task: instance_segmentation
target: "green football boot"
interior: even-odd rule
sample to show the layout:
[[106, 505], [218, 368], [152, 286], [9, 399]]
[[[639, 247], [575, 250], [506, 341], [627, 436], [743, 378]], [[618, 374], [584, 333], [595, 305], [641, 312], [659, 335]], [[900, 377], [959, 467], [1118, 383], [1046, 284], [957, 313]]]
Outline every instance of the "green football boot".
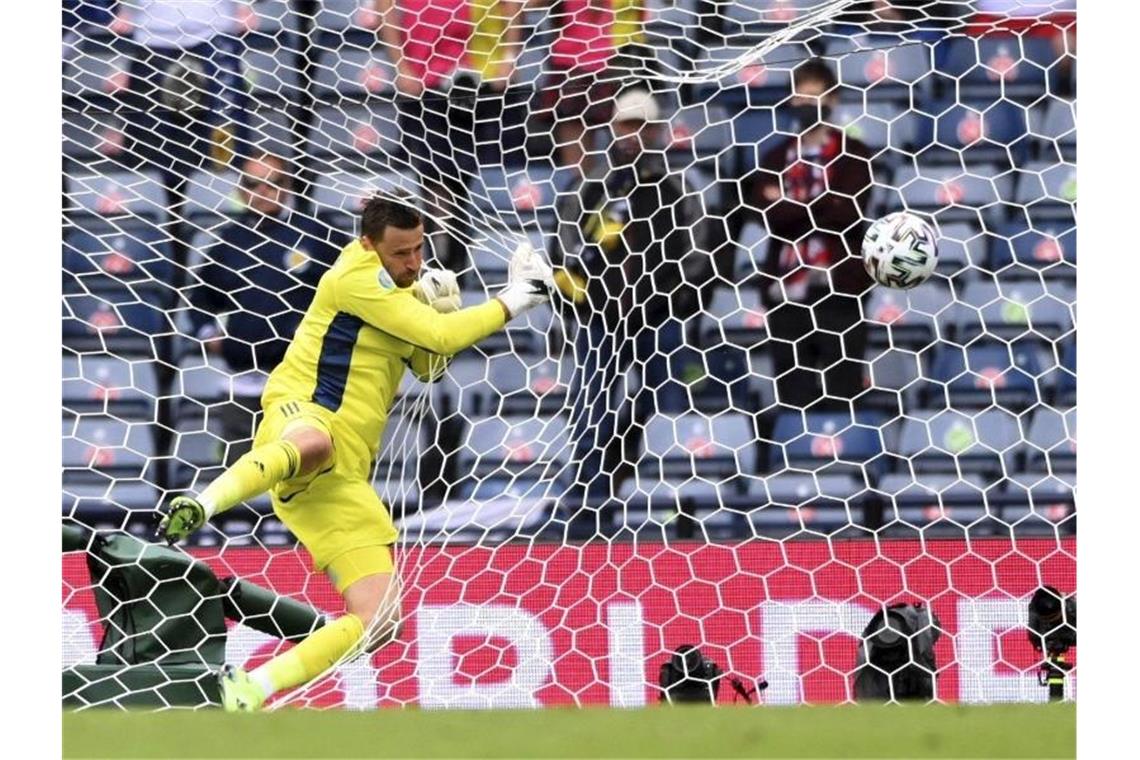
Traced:
[[254, 712], [260, 709], [265, 700], [265, 696], [259, 686], [253, 681], [245, 670], [232, 665], [224, 665], [218, 674], [219, 688], [222, 699], [222, 705], [226, 712]]

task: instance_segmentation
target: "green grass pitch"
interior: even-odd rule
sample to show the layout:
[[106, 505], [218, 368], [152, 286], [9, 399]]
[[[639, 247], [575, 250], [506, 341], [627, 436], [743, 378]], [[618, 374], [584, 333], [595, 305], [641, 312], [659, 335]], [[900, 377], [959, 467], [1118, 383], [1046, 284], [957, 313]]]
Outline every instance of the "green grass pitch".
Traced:
[[64, 757], [146, 758], [457, 757], [671, 757], [823, 757], [876, 758], [1075, 757], [1076, 706], [1060, 705], [939, 706], [745, 707], [653, 707], [641, 710], [555, 709], [528, 711], [450, 711], [384, 710], [367, 712], [288, 710], [252, 715], [229, 715], [213, 711], [142, 713], [95, 710], [63, 714]]

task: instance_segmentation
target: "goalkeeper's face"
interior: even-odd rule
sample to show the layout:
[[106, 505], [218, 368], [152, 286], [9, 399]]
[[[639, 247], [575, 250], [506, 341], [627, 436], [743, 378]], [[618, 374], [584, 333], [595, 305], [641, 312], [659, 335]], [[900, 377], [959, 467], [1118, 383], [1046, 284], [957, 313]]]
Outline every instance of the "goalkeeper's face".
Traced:
[[382, 264], [397, 286], [403, 288], [409, 287], [417, 280], [423, 263], [424, 237], [424, 229], [422, 225], [408, 229], [402, 229], [388, 224], [384, 229], [382, 237], [379, 241], [369, 241], [379, 256]]

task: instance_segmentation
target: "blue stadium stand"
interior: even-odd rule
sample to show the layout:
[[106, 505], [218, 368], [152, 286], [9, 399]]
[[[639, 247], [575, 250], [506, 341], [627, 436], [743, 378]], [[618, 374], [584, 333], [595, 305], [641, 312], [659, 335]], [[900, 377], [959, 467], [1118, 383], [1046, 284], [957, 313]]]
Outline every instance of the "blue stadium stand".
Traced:
[[1056, 372], [1055, 393], [1055, 402], [1058, 406], [1065, 407], [1076, 406], [1077, 399], [1076, 392], [1076, 378], [1077, 344], [1073, 338], [1062, 343], [1061, 351], [1061, 360], [1060, 371]]
[[122, 530], [131, 518], [146, 520], [151, 518], [160, 498], [158, 489], [148, 482], [137, 480], [119, 480], [109, 483], [78, 482], [65, 480], [62, 490], [62, 516], [78, 520], [96, 529]]
[[854, 37], [829, 39], [823, 53], [830, 59], [838, 61], [839, 84], [849, 92], [859, 92], [869, 101], [889, 101], [906, 102], [927, 97], [932, 87], [932, 47], [926, 43], [901, 40], [895, 35], [862, 35]]
[[742, 529], [745, 536], [757, 536], [767, 538], [781, 538], [801, 534], [831, 535], [852, 527], [865, 524], [864, 501], [867, 495], [866, 485], [857, 478], [843, 475], [817, 475], [789, 472], [766, 477], [749, 479], [744, 502], [747, 506], [744, 510], [738, 531]]
[[487, 214], [488, 218], [516, 230], [554, 230], [554, 209], [557, 193], [570, 191], [571, 174], [567, 172], [554, 172], [550, 167], [533, 163], [524, 168], [506, 169], [502, 167], [484, 166], [478, 176], [471, 178], [468, 184], [477, 211], [476, 222], [480, 213]]
[[864, 482], [875, 479], [888, 468], [888, 458], [884, 456], [884, 442], [879, 429], [885, 420], [878, 413], [861, 413], [854, 418], [848, 413], [806, 413], [783, 412], [777, 417], [772, 433], [773, 443], [769, 448], [768, 461], [769, 471], [777, 472], [789, 468], [811, 471], [820, 475], [848, 475]]
[[249, 46], [241, 53], [241, 70], [252, 100], [257, 103], [277, 102], [285, 104], [298, 103], [304, 92], [304, 84], [299, 67], [304, 65], [302, 57], [290, 46]]
[[816, 0], [741, 0], [728, 4], [727, 9], [718, 10], [718, 14], [727, 17], [725, 23], [727, 34], [755, 36], [765, 36], [781, 30], [814, 10], [820, 10], [820, 3]]
[[255, 0], [252, 9], [256, 17], [256, 24], [242, 39], [248, 45], [259, 46], [279, 45], [290, 39], [290, 36], [298, 31], [300, 18], [290, 9], [288, 0]]
[[118, 227], [88, 224], [85, 229], [72, 227], [65, 232], [63, 250], [64, 292], [77, 294], [88, 293], [96, 295], [114, 304], [137, 302], [170, 306], [177, 300], [177, 292], [171, 287], [175, 282], [175, 272], [170, 255], [170, 239], [161, 229], [149, 224], [125, 224]]
[[711, 341], [705, 345], [702, 355], [695, 356], [690, 363], [694, 371], [701, 373], [697, 378], [682, 377], [688, 384], [689, 395], [695, 411], [711, 414], [728, 409], [744, 412], [767, 408], [773, 401], [775, 393], [769, 367], [766, 376], [759, 374], [752, 363], [749, 351], [743, 347], [731, 345], [721, 345]]
[[1062, 223], [1070, 223], [1075, 217], [1075, 205], [1077, 201], [1076, 164], [1035, 162], [1019, 168], [1017, 190], [1013, 199], [1015, 203], [1022, 205], [1030, 216], [1037, 220], [1056, 220]]
[[[734, 257], [734, 282], [741, 283], [763, 271], [770, 243], [770, 238], [766, 229], [762, 224], [755, 220], [748, 220], [741, 228], [736, 241], [738, 251]], [[726, 289], [718, 288], [718, 293]]]
[[927, 144], [932, 130], [932, 116], [913, 110], [902, 110], [895, 102], [842, 102], [834, 108], [829, 121], [842, 128], [847, 135], [864, 143], [871, 151], [873, 160], [881, 166], [884, 162], [893, 167], [915, 153], [920, 144]]
[[1000, 202], [1013, 197], [1011, 177], [1001, 176], [990, 167], [976, 166], [965, 172], [961, 167], [937, 166], [922, 166], [918, 171], [913, 165], [903, 165], [896, 171], [887, 200], [888, 207], [929, 214], [940, 227], [956, 222], [970, 223], [980, 228], [989, 220], [994, 220], [1001, 211]]
[[65, 349], [81, 353], [96, 352], [135, 357], [140, 356], [165, 360], [170, 349], [166, 344], [174, 337], [176, 330], [167, 311], [162, 306], [139, 302], [114, 304], [104, 298], [86, 295], [69, 295], [65, 293], [63, 297], [63, 345]]
[[1028, 277], [1035, 279], [1039, 276], [1071, 280], [1076, 278], [1077, 235], [1075, 226], [1064, 221], [1053, 219], [1043, 219], [1030, 224], [1015, 222], [1000, 227], [995, 234], [990, 236], [991, 242], [989, 268], [1003, 278]]
[[173, 488], [200, 491], [223, 471], [230, 443], [220, 421], [212, 418], [197, 418], [190, 416], [177, 420], [170, 458], [171, 480]]
[[[558, 414], [546, 417], [488, 417], [472, 421], [465, 432], [457, 455], [459, 470], [465, 480], [490, 481], [508, 483], [517, 478], [529, 480], [542, 480], [552, 478], [570, 457], [570, 446], [566, 419]], [[485, 498], [492, 497], [485, 490]]]
[[1047, 476], [1043, 472], [1030, 477], [1026, 474], [1023, 479], [1029, 482], [1027, 486], [1010, 481], [1003, 495], [1002, 520], [1012, 526], [1014, 534], [1041, 535], [1072, 534], [1076, 530], [1074, 485], [1075, 480], [1071, 471], [1057, 477]]
[[112, 156], [119, 156], [126, 146], [119, 148], [120, 153], [113, 154], [104, 151], [113, 145], [109, 140], [116, 135], [122, 139], [127, 125], [121, 116], [111, 112], [96, 110], [83, 112], [63, 111], [63, 155], [81, 165], [88, 165]]
[[155, 224], [165, 222], [167, 215], [166, 191], [153, 173], [122, 170], [113, 171], [67, 174], [65, 186], [65, 213], [78, 223], [85, 224], [95, 220], [131, 220], [132, 225], [139, 220]]
[[936, 272], [949, 278], [952, 277], [961, 282], [974, 278], [979, 270], [984, 270], [989, 266], [988, 239], [979, 227], [966, 223], [949, 223], [937, 230], [938, 240], [938, 263]]
[[922, 370], [920, 353], [902, 348], [892, 348], [885, 346], [867, 357], [869, 364], [868, 376], [871, 388], [877, 391], [884, 391], [901, 400], [903, 409], [915, 408], [921, 386]]
[[201, 355], [195, 356], [191, 354], [181, 358], [170, 391], [176, 406], [175, 415], [180, 420], [198, 419], [207, 416], [208, 410], [232, 399], [233, 374], [225, 361], [219, 357], [209, 356], [205, 358]]
[[715, 290], [701, 317], [702, 331], [702, 341], [711, 344], [724, 343], [748, 349], [756, 347], [767, 339], [766, 312], [762, 305], [757, 287], [743, 285], [732, 287], [720, 285]]
[[62, 395], [64, 413], [76, 414], [101, 414], [132, 421], [155, 421], [155, 406], [160, 396], [155, 366], [148, 361], [130, 361], [119, 356], [86, 354], [78, 356], [64, 356]]
[[641, 479], [679, 484], [698, 479], [728, 487], [743, 472], [753, 472], [756, 462], [756, 438], [751, 417], [738, 413], [726, 412], [712, 417], [697, 413], [669, 414], [654, 414], [646, 423], [642, 454], [638, 462], [638, 472]]
[[1062, 160], [1075, 165], [1077, 146], [1076, 115], [1076, 106], [1074, 102], [1055, 97], [1050, 97], [1031, 106], [1028, 111], [1029, 132], [1038, 140], [1040, 157], [1047, 161]]
[[65, 488], [72, 483], [107, 483], [113, 479], [156, 481], [156, 475], [159, 463], [156, 459], [153, 422], [129, 422], [110, 416], [85, 414], [75, 417], [62, 419], [63, 457], [63, 480]]
[[316, 109], [305, 152], [309, 155], [324, 157], [345, 157], [355, 160], [362, 158], [376, 159], [401, 158], [404, 154], [400, 141], [401, 135], [397, 122], [397, 112], [394, 104], [387, 101], [379, 101], [365, 106], [353, 105], [327, 106]]
[[77, 54], [64, 62], [62, 72], [62, 88], [65, 99], [71, 97], [91, 102], [105, 101], [117, 92], [120, 87], [125, 88], [127, 83], [126, 74], [129, 68], [129, 59], [127, 55], [109, 45], [89, 41], [79, 46]]
[[289, 160], [295, 158], [293, 145], [297, 138], [288, 109], [263, 107], [246, 112], [248, 136], [252, 152], [265, 151]]
[[1049, 89], [1049, 70], [1057, 60], [1050, 40], [1044, 38], [999, 34], [991, 34], [980, 38], [958, 37], [947, 38], [935, 48], [935, 59], [937, 70], [949, 80], [955, 80], [959, 99], [965, 102], [992, 102], [1002, 98], [1028, 105], [1039, 99]]
[[918, 350], [927, 347], [937, 338], [947, 336], [939, 327], [955, 309], [952, 290], [936, 278], [908, 291], [901, 291], [880, 287], [874, 288], [865, 306], [864, 313], [868, 323], [868, 344], [874, 347], [894, 346]]
[[383, 95], [390, 96], [393, 91], [394, 70], [382, 47], [376, 43], [374, 35], [364, 45], [348, 42], [342, 43], [331, 49], [322, 49], [314, 67], [313, 87], [319, 97], [341, 98], [355, 101], [370, 99]]
[[1017, 281], [1000, 283], [978, 281], [967, 284], [959, 295], [959, 304], [955, 306], [953, 313], [955, 341], [963, 345], [981, 336], [1007, 340], [1026, 339], [1039, 341], [1059, 339], [1073, 331], [1073, 318], [1071, 305], [1075, 303], [1075, 291], [1066, 283], [1050, 283], [1048, 287], [1039, 282]]
[[469, 390], [482, 414], [510, 416], [555, 415], [565, 408], [572, 381], [573, 363], [569, 359], [561, 364], [551, 358], [519, 356], [504, 354], [487, 359], [486, 383], [476, 382]]
[[971, 166], [979, 164], [989, 164], [1009, 168], [1022, 165], [1029, 156], [1033, 140], [1028, 133], [1024, 109], [1006, 101], [980, 106], [973, 106], [952, 100], [927, 101], [918, 107], [919, 112], [932, 118], [918, 120], [915, 144], [919, 149], [918, 160], [928, 164], [940, 163]]
[[957, 409], [985, 408], [993, 405], [1016, 411], [1036, 404], [1039, 397], [1037, 379], [1042, 373], [1035, 352], [1026, 346], [1013, 346], [998, 342], [981, 343], [976, 341], [965, 348], [944, 344], [937, 348], [933, 360], [930, 374], [934, 387], [924, 399], [925, 405], [934, 406], [943, 397], [943, 387], [948, 395], [949, 407]]
[[1003, 473], [1015, 471], [1017, 451], [1022, 435], [1017, 418], [1010, 412], [995, 407], [970, 415], [954, 410], [908, 412], [907, 416], [889, 424], [890, 428], [901, 427], [896, 454], [910, 461], [908, 465], [916, 473], [976, 473], [986, 478], [1000, 477]]
[[225, 222], [227, 218], [243, 212], [245, 208], [240, 196], [239, 182], [240, 175], [237, 169], [228, 169], [220, 172], [197, 171], [190, 176], [184, 190], [186, 201], [181, 209], [181, 215], [197, 230], [208, 230]]
[[739, 513], [725, 514], [725, 503], [735, 503], [730, 490], [709, 482], [693, 479], [682, 482], [644, 476], [639, 471], [622, 483], [614, 501], [606, 505], [599, 531], [608, 538], [628, 539], [634, 537], [640, 540], [664, 540], [668, 537], [691, 538], [695, 534], [715, 540], [723, 532], [738, 536]]
[[1075, 480], [1077, 448], [1077, 409], [1073, 408], [1064, 411], [1042, 406], [1035, 411], [1026, 436], [1026, 471], [1036, 473], [1051, 473], [1066, 481]]
[[923, 474], [916, 478], [904, 473], [884, 476], [877, 489], [884, 494], [883, 530], [885, 535], [904, 537], [919, 531], [927, 538], [961, 536], [969, 527], [969, 534], [991, 533], [1000, 529], [993, 519], [999, 513], [996, 499], [987, 492], [985, 482], [976, 475], [938, 474]]

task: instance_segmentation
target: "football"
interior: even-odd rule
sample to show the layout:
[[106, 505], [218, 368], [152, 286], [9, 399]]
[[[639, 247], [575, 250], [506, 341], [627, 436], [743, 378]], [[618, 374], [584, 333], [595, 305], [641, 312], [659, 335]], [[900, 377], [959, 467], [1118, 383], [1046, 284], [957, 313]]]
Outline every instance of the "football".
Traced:
[[909, 212], [902, 211], [892, 213], [877, 220], [867, 229], [862, 246], [862, 255], [867, 272], [878, 284], [899, 289], [910, 289], [926, 281], [934, 271], [937, 264], [937, 239], [932, 227], [923, 219]]

